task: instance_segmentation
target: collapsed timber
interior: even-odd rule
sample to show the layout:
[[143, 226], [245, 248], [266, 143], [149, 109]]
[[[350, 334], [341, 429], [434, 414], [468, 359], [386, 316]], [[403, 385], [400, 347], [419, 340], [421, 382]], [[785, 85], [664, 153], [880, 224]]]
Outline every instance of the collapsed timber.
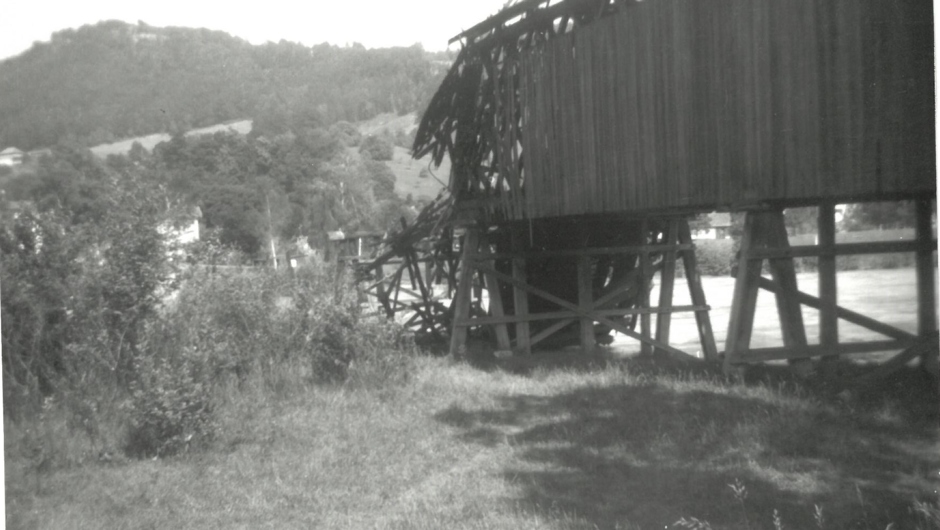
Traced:
[[[513, 221], [487, 227], [458, 214], [448, 193], [444, 192], [411, 223], [386, 239], [373, 257], [353, 259], [361, 290], [381, 313], [410, 327], [420, 343], [444, 345], [450, 342], [449, 352], [460, 355], [470, 337], [490, 343], [495, 351], [529, 353], [534, 348], [555, 348], [579, 344], [588, 351], [598, 344], [610, 344], [614, 331], [639, 340], [643, 353], [662, 352], [673, 357], [687, 358], [691, 356], [669, 345], [670, 316], [677, 312], [695, 312], [704, 354], [709, 359], [717, 355], [705, 300], [698, 275], [688, 223], [682, 216], [651, 218], [622, 215]], [[682, 265], [694, 305], [673, 306], [672, 298], [678, 262]], [[650, 293], [655, 275], [661, 283], [659, 306], [651, 304]], [[653, 313], [658, 315], [655, 331], [651, 325]]]

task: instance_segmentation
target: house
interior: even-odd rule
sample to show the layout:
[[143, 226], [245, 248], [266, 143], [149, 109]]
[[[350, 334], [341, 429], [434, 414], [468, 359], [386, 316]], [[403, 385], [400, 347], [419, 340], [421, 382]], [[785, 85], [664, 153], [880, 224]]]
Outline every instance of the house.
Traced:
[[166, 240], [172, 254], [179, 254], [183, 251], [180, 247], [200, 240], [200, 230], [199, 226], [202, 215], [201, 209], [197, 206], [192, 207], [184, 208], [176, 212], [172, 212], [164, 222], [159, 225], [158, 229], [166, 238]]
[[702, 228], [694, 230], [693, 239], [726, 239], [730, 237], [731, 217], [729, 213], [725, 212], [712, 212], [708, 214], [708, 228]]
[[376, 249], [381, 243], [385, 236], [385, 232], [375, 232], [363, 231], [346, 234], [341, 231], [328, 232], [329, 243], [329, 256], [334, 256], [340, 260], [355, 261], [362, 259], [367, 259]]
[[23, 162], [24, 152], [14, 147], [9, 147], [0, 151], [0, 165], [13, 167], [20, 164]]

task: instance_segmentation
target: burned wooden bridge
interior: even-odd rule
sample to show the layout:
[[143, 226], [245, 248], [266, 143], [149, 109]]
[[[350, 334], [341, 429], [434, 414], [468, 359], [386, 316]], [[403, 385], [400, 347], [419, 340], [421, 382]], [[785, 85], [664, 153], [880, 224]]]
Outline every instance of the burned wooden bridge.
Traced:
[[[589, 351], [613, 330], [640, 341], [644, 351], [684, 355], [669, 343], [670, 315], [680, 311], [695, 312], [704, 357], [718, 359], [687, 221], [690, 215], [716, 210], [745, 212], [746, 217], [724, 363], [728, 367], [774, 359], [799, 360], [865, 351], [902, 349], [935, 337], [935, 242], [931, 225], [936, 193], [932, 5], [925, 0], [729, 0], [708, 3], [677, 0], [522, 0], [455, 37], [464, 46], [422, 118], [413, 154], [452, 161], [448, 199], [394, 241], [387, 254], [403, 260], [394, 273], [374, 276], [413, 279], [415, 321], [433, 332], [450, 335], [450, 352], [460, 353], [470, 330], [486, 329], [500, 350], [526, 351], [566, 332]], [[837, 306], [836, 259], [849, 253], [914, 252], [917, 258], [919, 332], [916, 336]], [[917, 204], [916, 241], [848, 245], [834, 243], [834, 204], [909, 199]], [[776, 294], [784, 348], [750, 349], [756, 294], [761, 287]], [[815, 205], [819, 212], [819, 245], [790, 248], [783, 223], [784, 208]], [[792, 260], [805, 256], [819, 256], [819, 297], [799, 291]], [[881, 332], [885, 341], [841, 344], [837, 330], [841, 319]], [[802, 304], [821, 312], [820, 344], [809, 344], [800, 314]], [[694, 302], [689, 307], [671, 303], [680, 262]], [[370, 286], [391, 314], [400, 304], [377, 279]], [[430, 296], [429, 279], [447, 278], [446, 296]], [[650, 281], [658, 273], [661, 290], [655, 306], [649, 298]], [[421, 255], [419, 241], [433, 234], [440, 239]], [[431, 264], [425, 277], [419, 271], [422, 260]], [[771, 278], [760, 275], [766, 259]]]

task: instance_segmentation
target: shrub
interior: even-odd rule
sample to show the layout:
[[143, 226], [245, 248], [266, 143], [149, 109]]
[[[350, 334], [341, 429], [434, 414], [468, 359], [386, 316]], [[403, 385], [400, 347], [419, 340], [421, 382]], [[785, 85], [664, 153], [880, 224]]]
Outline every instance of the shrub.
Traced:
[[377, 161], [387, 161], [392, 160], [394, 153], [394, 147], [392, 143], [385, 138], [378, 136], [368, 136], [361, 142], [359, 151], [362, 155]]
[[[266, 389], [280, 391], [321, 382], [344, 382], [371, 365], [382, 366], [385, 371], [392, 365], [404, 367], [395, 356], [412, 353], [399, 325], [363, 318], [357, 293], [353, 285], [334, 269], [321, 263], [298, 269], [293, 275], [277, 273], [268, 269], [247, 268], [222, 272], [195, 271], [186, 279], [170, 316], [174, 332], [165, 334], [164, 344], [172, 344], [175, 350], [193, 352], [192, 357], [200, 360], [214, 380], [256, 381]], [[396, 361], [389, 361], [383, 356], [394, 356]]]
[[192, 446], [205, 444], [214, 436], [215, 424], [210, 400], [211, 388], [203, 363], [186, 355], [171, 357], [153, 358], [145, 356], [138, 360], [138, 377], [132, 384], [131, 398], [128, 404], [130, 425], [125, 446], [126, 455], [136, 457], [164, 456], [177, 453]]
[[330, 133], [336, 137], [342, 143], [347, 146], [352, 147], [360, 145], [362, 139], [362, 135], [356, 127], [347, 121], [340, 121], [333, 124], [330, 128]]
[[698, 270], [702, 275], [715, 276], [726, 276], [730, 274], [734, 256], [733, 240], [729, 239], [708, 240], [695, 240], [696, 255]]

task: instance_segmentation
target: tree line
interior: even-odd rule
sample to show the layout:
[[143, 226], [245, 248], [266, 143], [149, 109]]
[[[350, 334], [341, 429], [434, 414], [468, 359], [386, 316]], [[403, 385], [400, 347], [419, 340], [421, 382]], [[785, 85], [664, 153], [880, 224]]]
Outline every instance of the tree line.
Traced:
[[0, 144], [27, 150], [54, 145], [63, 139], [89, 146], [157, 132], [177, 133], [234, 119], [248, 118], [277, 123], [299, 115], [316, 115], [323, 123], [364, 120], [383, 112], [403, 114], [422, 110], [441, 80], [451, 58], [447, 52], [427, 53], [418, 45], [405, 48], [367, 49], [358, 44], [343, 48], [325, 43], [311, 47], [284, 41], [257, 46], [219, 31], [184, 28], [157, 28], [141, 22], [135, 25], [117, 21], [109, 21], [54, 33], [50, 42], [38, 43], [22, 54], [0, 63]]

